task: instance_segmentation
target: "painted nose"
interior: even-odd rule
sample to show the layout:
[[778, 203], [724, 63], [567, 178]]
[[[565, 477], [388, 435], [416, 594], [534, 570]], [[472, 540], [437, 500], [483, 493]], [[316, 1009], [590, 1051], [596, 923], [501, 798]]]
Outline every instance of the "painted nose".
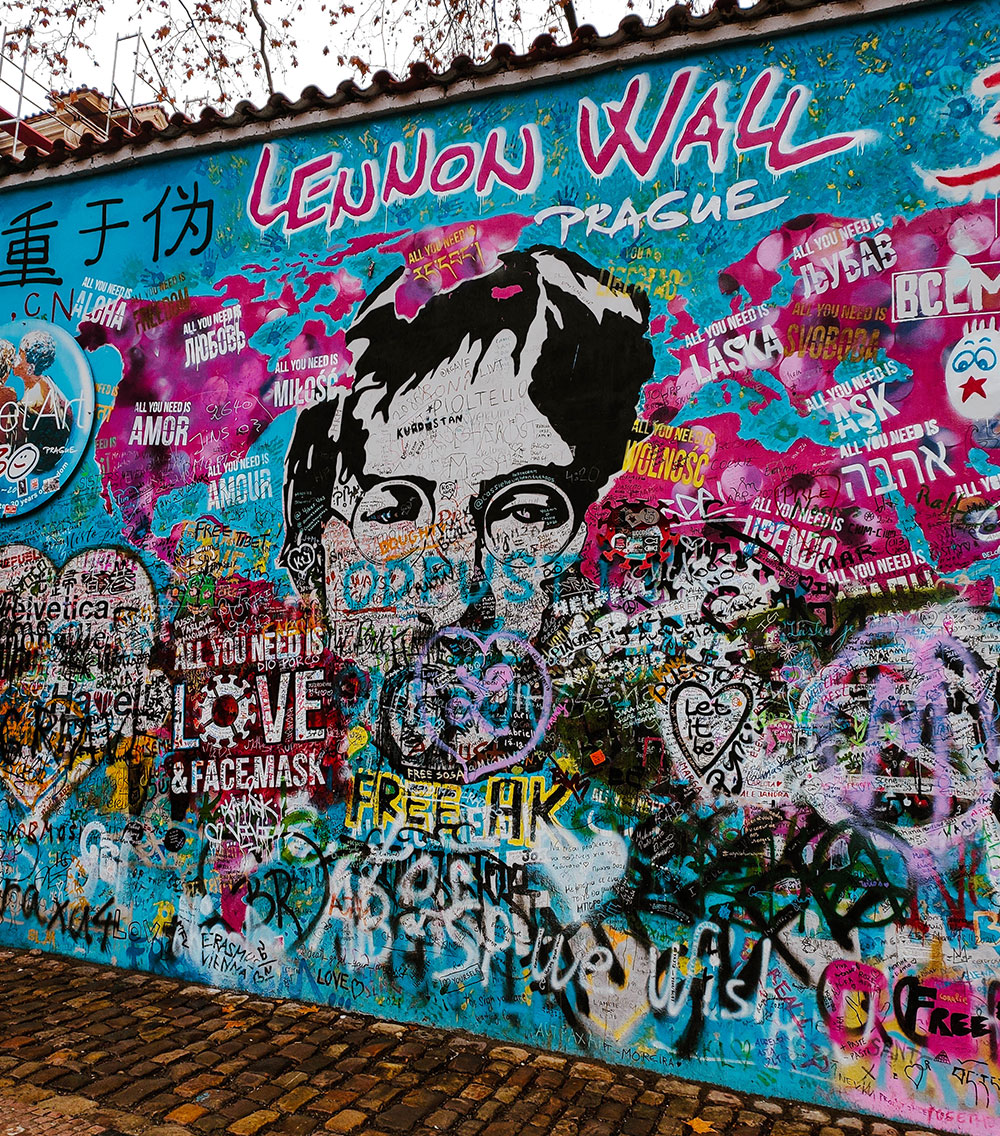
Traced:
[[463, 598], [467, 599], [468, 605], [458, 622], [458, 626], [476, 632], [492, 631], [497, 627], [497, 607], [488, 573], [483, 569], [480, 558], [477, 556], [473, 569], [467, 580], [463, 580]]

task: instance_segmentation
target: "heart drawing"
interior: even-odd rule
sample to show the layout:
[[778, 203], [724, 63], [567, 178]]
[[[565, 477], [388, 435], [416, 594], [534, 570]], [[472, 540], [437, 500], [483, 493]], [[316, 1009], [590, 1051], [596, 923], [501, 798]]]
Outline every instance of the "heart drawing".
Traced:
[[131, 754], [136, 733], [161, 723], [148, 721], [147, 710], [165, 678], [148, 665], [156, 627], [156, 600], [152, 581], [142, 563], [117, 548], [93, 548], [74, 555], [58, 570], [43, 552], [26, 545], [12, 544], [0, 547], [0, 791], [30, 815], [41, 817], [53, 811], [92, 770]]
[[673, 688], [669, 697], [670, 728], [681, 752], [698, 774], [704, 775], [724, 756], [738, 737], [752, 710], [752, 690], [742, 683], [730, 683], [713, 691], [699, 682], [686, 681]]
[[544, 659], [530, 643], [512, 632], [494, 632], [484, 639], [462, 628], [445, 628], [433, 635], [418, 660], [414, 671], [416, 699], [427, 738], [459, 762], [467, 783], [515, 764], [532, 751], [544, 735], [551, 715], [552, 689]]

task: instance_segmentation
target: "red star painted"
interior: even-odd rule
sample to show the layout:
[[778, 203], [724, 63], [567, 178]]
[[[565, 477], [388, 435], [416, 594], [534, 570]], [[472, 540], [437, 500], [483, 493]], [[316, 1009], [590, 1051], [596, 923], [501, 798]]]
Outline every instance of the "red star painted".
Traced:
[[962, 400], [963, 404], [973, 394], [977, 394], [985, 398], [984, 385], [986, 381], [985, 377], [975, 378], [971, 377], [962, 384], [961, 388], [963, 393]]

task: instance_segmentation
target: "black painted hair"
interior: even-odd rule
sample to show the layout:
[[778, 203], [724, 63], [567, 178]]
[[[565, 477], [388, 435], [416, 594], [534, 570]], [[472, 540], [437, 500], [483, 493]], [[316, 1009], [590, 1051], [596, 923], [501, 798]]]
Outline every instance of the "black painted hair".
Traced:
[[649, 299], [641, 290], [625, 286], [569, 250], [537, 245], [526, 251], [503, 254], [496, 269], [429, 298], [410, 321], [396, 313], [395, 298], [405, 270], [393, 272], [363, 303], [347, 335], [356, 379], [343, 400], [318, 403], [300, 411], [285, 459], [285, 540], [281, 558], [300, 594], [322, 595], [324, 576], [322, 530], [332, 512], [331, 499], [336, 484], [364, 485], [366, 428], [352, 415], [361, 391], [383, 390], [375, 411], [386, 415], [396, 396], [414, 388], [468, 345], [481, 345], [483, 353], [501, 330], [514, 332], [516, 365], [536, 321], [545, 320], [541, 351], [531, 373], [528, 396], [575, 454], [564, 486], [580, 517], [620, 466], [641, 388], [653, 375], [653, 351], [648, 337]]

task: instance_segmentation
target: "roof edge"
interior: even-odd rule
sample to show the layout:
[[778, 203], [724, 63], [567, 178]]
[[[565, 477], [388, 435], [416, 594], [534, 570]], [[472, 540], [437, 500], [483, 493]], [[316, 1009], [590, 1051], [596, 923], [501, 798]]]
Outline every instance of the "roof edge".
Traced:
[[434, 72], [424, 63], [412, 64], [408, 78], [399, 80], [383, 69], [374, 74], [369, 85], [361, 88], [352, 80], [343, 80], [329, 96], [310, 84], [295, 101], [278, 92], [259, 108], [244, 100], [227, 116], [207, 107], [196, 121], [175, 113], [160, 131], [147, 121], [133, 137], [116, 126], [104, 143], [87, 134], [75, 148], [59, 140], [48, 155], [29, 147], [22, 158], [0, 157], [0, 187], [36, 186], [68, 176], [78, 177], [186, 154], [204, 148], [230, 148], [249, 141], [270, 141], [291, 133], [433, 107], [493, 91], [507, 91], [681, 55], [694, 50], [783, 37], [815, 27], [846, 23], [886, 13], [900, 16], [917, 9], [953, 5], [953, 0], [760, 0], [753, 8], [739, 8], [737, 0], [717, 0], [713, 9], [697, 17], [684, 5], [673, 6], [657, 25], [646, 25], [639, 16], [627, 16], [616, 31], [601, 37], [591, 25], [579, 26], [570, 43], [558, 44], [551, 35], [538, 36], [527, 53], [517, 55], [509, 45], [498, 45], [487, 60], [477, 64], [466, 56], [457, 56], [446, 71]]

